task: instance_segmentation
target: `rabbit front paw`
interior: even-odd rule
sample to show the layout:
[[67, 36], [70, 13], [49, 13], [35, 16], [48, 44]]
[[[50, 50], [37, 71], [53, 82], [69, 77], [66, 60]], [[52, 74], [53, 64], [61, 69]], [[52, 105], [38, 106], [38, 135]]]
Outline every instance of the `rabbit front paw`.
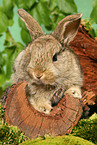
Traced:
[[39, 100], [41, 99], [36, 100], [31, 98], [29, 98], [29, 101], [32, 105], [37, 111], [42, 112], [46, 114], [50, 114], [50, 112], [52, 109], [51, 102], [46, 100]]
[[52, 111], [52, 106], [49, 104], [40, 104], [42, 105], [37, 106], [37, 110], [46, 114], [50, 114], [51, 109]]
[[66, 95], [66, 93], [71, 95], [75, 98], [77, 98], [81, 99], [82, 97], [81, 92], [81, 88], [77, 87], [78, 86], [74, 86], [70, 88], [65, 92]]

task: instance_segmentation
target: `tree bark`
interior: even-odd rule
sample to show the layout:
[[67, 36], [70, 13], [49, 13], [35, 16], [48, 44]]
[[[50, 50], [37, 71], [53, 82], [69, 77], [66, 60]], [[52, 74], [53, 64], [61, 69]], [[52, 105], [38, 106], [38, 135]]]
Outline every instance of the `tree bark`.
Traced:
[[86, 30], [81, 26], [80, 25], [79, 30], [75, 38], [71, 43], [71, 46], [76, 54], [77, 54], [78, 58], [79, 58], [83, 73], [84, 82], [83, 87], [84, 90], [93, 91], [97, 96], [97, 41], [93, 39], [93, 38], [89, 36], [88, 32], [86, 32]]

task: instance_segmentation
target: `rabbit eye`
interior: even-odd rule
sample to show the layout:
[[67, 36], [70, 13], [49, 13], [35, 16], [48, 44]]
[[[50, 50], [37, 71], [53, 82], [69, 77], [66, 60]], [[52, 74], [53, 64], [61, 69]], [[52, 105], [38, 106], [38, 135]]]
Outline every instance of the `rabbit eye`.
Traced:
[[53, 57], [53, 61], [57, 61], [57, 53], [55, 53], [55, 55]]

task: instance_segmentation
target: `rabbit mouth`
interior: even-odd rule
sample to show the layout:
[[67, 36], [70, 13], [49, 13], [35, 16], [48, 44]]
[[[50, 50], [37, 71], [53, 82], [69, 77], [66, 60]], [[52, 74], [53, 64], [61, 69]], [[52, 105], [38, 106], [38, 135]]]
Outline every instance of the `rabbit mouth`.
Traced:
[[55, 89], [57, 85], [55, 83], [51, 84], [49, 83], [47, 84], [41, 81], [34, 81], [33, 80], [32, 85], [36, 85], [37, 87], [41, 87], [46, 89], [49, 90]]
[[42, 85], [48, 90], [53, 90], [57, 87], [56, 86], [52, 85], [47, 84], [49, 85]]

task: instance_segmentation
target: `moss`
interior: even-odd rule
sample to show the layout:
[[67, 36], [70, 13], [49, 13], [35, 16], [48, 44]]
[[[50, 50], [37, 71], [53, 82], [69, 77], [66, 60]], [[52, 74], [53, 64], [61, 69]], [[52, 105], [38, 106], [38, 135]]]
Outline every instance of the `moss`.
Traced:
[[21, 143], [27, 139], [28, 138], [24, 135], [25, 134], [21, 132], [17, 127], [13, 126], [8, 126], [6, 122], [5, 122], [3, 118], [4, 118], [5, 114], [4, 113], [4, 109], [0, 104], [0, 144], [3, 144], [1, 145], [5, 144], [9, 144], [18, 145], [20, 143]]
[[77, 126], [75, 127], [74, 128], [72, 132], [72, 135], [80, 137], [90, 141], [96, 144], [97, 144], [97, 114], [96, 113], [94, 114], [88, 119], [84, 119], [80, 120]]
[[5, 112], [3, 106], [2, 107], [0, 103], [0, 120], [2, 120], [4, 118], [5, 114]]
[[48, 137], [44, 139], [35, 139], [34, 141], [34, 139], [23, 143], [19, 145], [33, 145], [31, 144], [38, 145], [92, 145], [94, 144], [81, 138], [70, 135], [66, 135], [64, 136], [59, 136], [52, 138], [54, 137]]
[[27, 137], [25, 137], [24, 133], [21, 132], [17, 127], [13, 126], [8, 126], [5, 122], [1, 121], [3, 122], [0, 122], [0, 143], [4, 144], [8, 144], [19, 145], [17, 144], [21, 143], [27, 139]]
[[[37, 145], [66, 145], [93, 145], [93, 143], [97, 144], [97, 114], [92, 115], [89, 119], [83, 119], [79, 122], [78, 126], [74, 127], [73, 132], [72, 130], [72, 135], [60, 136], [54, 137], [46, 137], [48, 138], [42, 137], [35, 139], [27, 141], [24, 140], [29, 139], [16, 127], [12, 126], [8, 126], [6, 122], [5, 124], [4, 117], [4, 110], [2, 106], [0, 104], [0, 143], [3, 144], [10, 144], [17, 145], [21, 143], [23, 144], [20, 145], [28, 145], [32, 144]], [[24, 143], [21, 142], [25, 141]], [[84, 140], [85, 138], [87, 140]], [[89, 142], [90, 140], [92, 142]], [[78, 136], [80, 137], [75, 137]], [[84, 139], [82, 139], [83, 137]], [[87, 141], [88, 139], [89, 141]]]

